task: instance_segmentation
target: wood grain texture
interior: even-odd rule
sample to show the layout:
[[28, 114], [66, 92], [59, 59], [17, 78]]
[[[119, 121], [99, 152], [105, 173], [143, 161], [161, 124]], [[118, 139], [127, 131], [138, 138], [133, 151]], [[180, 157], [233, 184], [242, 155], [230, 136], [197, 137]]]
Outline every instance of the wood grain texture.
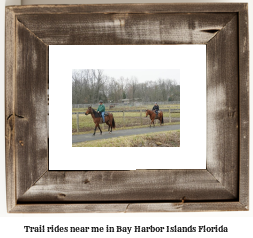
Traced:
[[172, 202], [168, 203], [162, 202], [159, 203], [157, 202], [155, 203], [99, 203], [67, 204], [52, 204], [48, 203], [36, 204], [26, 204], [18, 205], [10, 212], [15, 213], [126, 213], [159, 212], [198, 212], [231, 211], [247, 211], [241, 203], [237, 202], [198, 202], [192, 203]]
[[[52, 15], [28, 15], [18, 16], [19, 21], [21, 22], [45, 43], [49, 45], [121, 45], [127, 44], [129, 45], [148, 44], [205, 44], [216, 35], [216, 33], [222, 29], [237, 13], [218, 14], [210, 13], [204, 14], [88, 14], [72, 14], [64, 15], [58, 14]], [[47, 31], [44, 30], [46, 27]]]
[[237, 202], [232, 202], [226, 201], [228, 202], [206, 202], [198, 203], [200, 202], [191, 203], [185, 202], [187, 203], [153, 203], [133, 204], [129, 204], [126, 212], [194, 212], [199, 212], [226, 211], [245, 211], [249, 210], [245, 208], [241, 203]]
[[32, 5], [20, 6], [13, 6], [9, 7], [16, 15], [35, 14], [86, 14], [103, 13], [107, 14], [122, 13], [130, 13], [134, 14], [136, 13], [149, 14], [172, 13], [176, 14], [179, 13], [195, 13], [218, 12], [222, 13], [231, 12], [237, 12], [244, 8], [245, 4], [243, 3], [193, 3], [189, 4], [181, 3], [156, 3], [154, 4], [101, 4], [65, 5], [42, 5], [36, 6]]
[[15, 118], [14, 103], [14, 97], [13, 97], [15, 89], [14, 90], [15, 80], [15, 68], [16, 66], [15, 61], [16, 57], [15, 52], [15, 16], [13, 12], [6, 8], [6, 23], [5, 32], [6, 36], [5, 45], [6, 52], [7, 52], [5, 60], [5, 143], [6, 165], [6, 186], [7, 206], [7, 210], [10, 211], [16, 204], [16, 196], [15, 191], [16, 187], [15, 174], [15, 151], [14, 144], [15, 146], [14, 137], [15, 135], [14, 130]]
[[239, 156], [240, 160], [239, 169], [239, 200], [244, 206], [248, 207], [249, 205], [249, 151], [249, 46], [248, 23], [248, 6], [249, 5], [245, 4], [243, 9], [238, 13], [239, 25], [239, 79], [239, 121], [240, 125], [239, 130]]
[[239, 142], [238, 131], [239, 123], [238, 119], [239, 111], [238, 99], [239, 95], [238, 64], [238, 41], [237, 16], [235, 16], [207, 45], [207, 169], [221, 184], [236, 197], [238, 197], [238, 174], [239, 170], [238, 166]]
[[25, 28], [23, 24], [17, 21], [16, 24], [17, 34], [16, 51], [17, 59], [16, 72], [15, 111], [16, 115], [15, 124], [15, 138], [17, 166], [16, 168], [17, 184], [17, 198], [23, 194], [28, 189], [48, 170], [47, 153], [47, 74], [46, 66], [47, 62], [47, 46], [40, 40], [36, 38], [32, 32]]
[[146, 170], [138, 170], [136, 171], [103, 171], [71, 172], [49, 171], [31, 188], [23, 196], [19, 198], [19, 202], [47, 202], [96, 201], [157, 201], [161, 200], [180, 201], [183, 199], [186, 201], [232, 200], [236, 198], [206, 170], [154, 170], [150, 171]]

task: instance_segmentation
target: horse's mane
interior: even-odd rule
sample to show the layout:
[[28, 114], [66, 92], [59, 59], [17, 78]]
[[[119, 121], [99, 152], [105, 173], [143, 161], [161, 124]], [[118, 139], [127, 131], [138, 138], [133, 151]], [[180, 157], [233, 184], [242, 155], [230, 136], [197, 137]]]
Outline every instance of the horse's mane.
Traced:
[[99, 114], [100, 113], [98, 113], [91, 107], [93, 113], [95, 117], [96, 118], [100, 117]]
[[146, 111], [150, 112], [154, 112], [152, 110], [146, 109]]

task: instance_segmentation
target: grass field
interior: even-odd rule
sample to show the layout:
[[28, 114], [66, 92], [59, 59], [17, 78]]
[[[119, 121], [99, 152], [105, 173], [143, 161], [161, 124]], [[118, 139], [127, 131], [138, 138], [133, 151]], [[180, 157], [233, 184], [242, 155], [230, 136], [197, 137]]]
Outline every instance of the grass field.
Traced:
[[[113, 112], [113, 114], [116, 126], [116, 129], [123, 129], [137, 127], [148, 126], [150, 123], [149, 115], [148, 117], [145, 116], [145, 112], [143, 111], [141, 116], [139, 112], [125, 112], [124, 115], [125, 116], [123, 119], [123, 113], [121, 112]], [[95, 125], [91, 116], [92, 115], [79, 114], [79, 132], [89, 132], [93, 130]], [[76, 114], [75, 114], [73, 115], [72, 116], [72, 133], [76, 133], [77, 131], [77, 127]], [[180, 113], [171, 113], [171, 118], [172, 116], [171, 122], [179, 122], [180, 120]], [[164, 112], [164, 124], [166, 125], [170, 124], [169, 121], [169, 112]], [[156, 123], [159, 123], [159, 120], [155, 120]], [[135, 108], [131, 110], [138, 110]], [[102, 131], [103, 129], [103, 124], [102, 126]], [[105, 125], [107, 130], [107, 125]], [[142, 119], [142, 124], [141, 122]]]
[[88, 142], [84, 142], [72, 144], [73, 147], [179, 147], [180, 145], [180, 130], [176, 130], [178, 131], [170, 131], [155, 133], [151, 133], [140, 135], [121, 137], [114, 138], [110, 139], [97, 140]]

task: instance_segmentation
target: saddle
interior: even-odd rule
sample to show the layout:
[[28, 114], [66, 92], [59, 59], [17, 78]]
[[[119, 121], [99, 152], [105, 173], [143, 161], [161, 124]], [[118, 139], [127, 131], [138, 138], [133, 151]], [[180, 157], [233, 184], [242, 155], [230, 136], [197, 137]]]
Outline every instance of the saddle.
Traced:
[[[158, 119], [158, 114], [160, 113], [160, 111], [157, 112], [157, 114], [155, 113], [156, 116], [155, 116], [155, 119]], [[155, 111], [154, 111], [155, 112]]]
[[[101, 113], [97, 113], [97, 117], [95, 114], [96, 119], [98, 117], [102, 118], [102, 114]], [[107, 112], [105, 112], [104, 116], [109, 116], [109, 113]]]
[[[99, 113], [100, 119], [100, 123], [106, 123], [102, 121], [102, 115], [103, 114]], [[109, 114], [110, 113], [106, 112], [105, 111], [104, 116], [109, 116]]]
[[[105, 111], [104, 116], [109, 116], [109, 114], [110, 113], [106, 112]], [[99, 113], [100, 117], [102, 117], [102, 115], [103, 114]]]

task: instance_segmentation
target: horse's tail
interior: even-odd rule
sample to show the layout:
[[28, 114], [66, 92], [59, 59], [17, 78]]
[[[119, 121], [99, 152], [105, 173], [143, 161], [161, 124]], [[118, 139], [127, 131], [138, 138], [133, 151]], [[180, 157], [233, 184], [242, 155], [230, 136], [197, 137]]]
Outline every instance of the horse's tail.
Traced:
[[113, 117], [112, 120], [112, 127], [115, 128], [115, 122]]
[[163, 116], [163, 112], [162, 115], [162, 123], [161, 121], [162, 125], [164, 123]]

